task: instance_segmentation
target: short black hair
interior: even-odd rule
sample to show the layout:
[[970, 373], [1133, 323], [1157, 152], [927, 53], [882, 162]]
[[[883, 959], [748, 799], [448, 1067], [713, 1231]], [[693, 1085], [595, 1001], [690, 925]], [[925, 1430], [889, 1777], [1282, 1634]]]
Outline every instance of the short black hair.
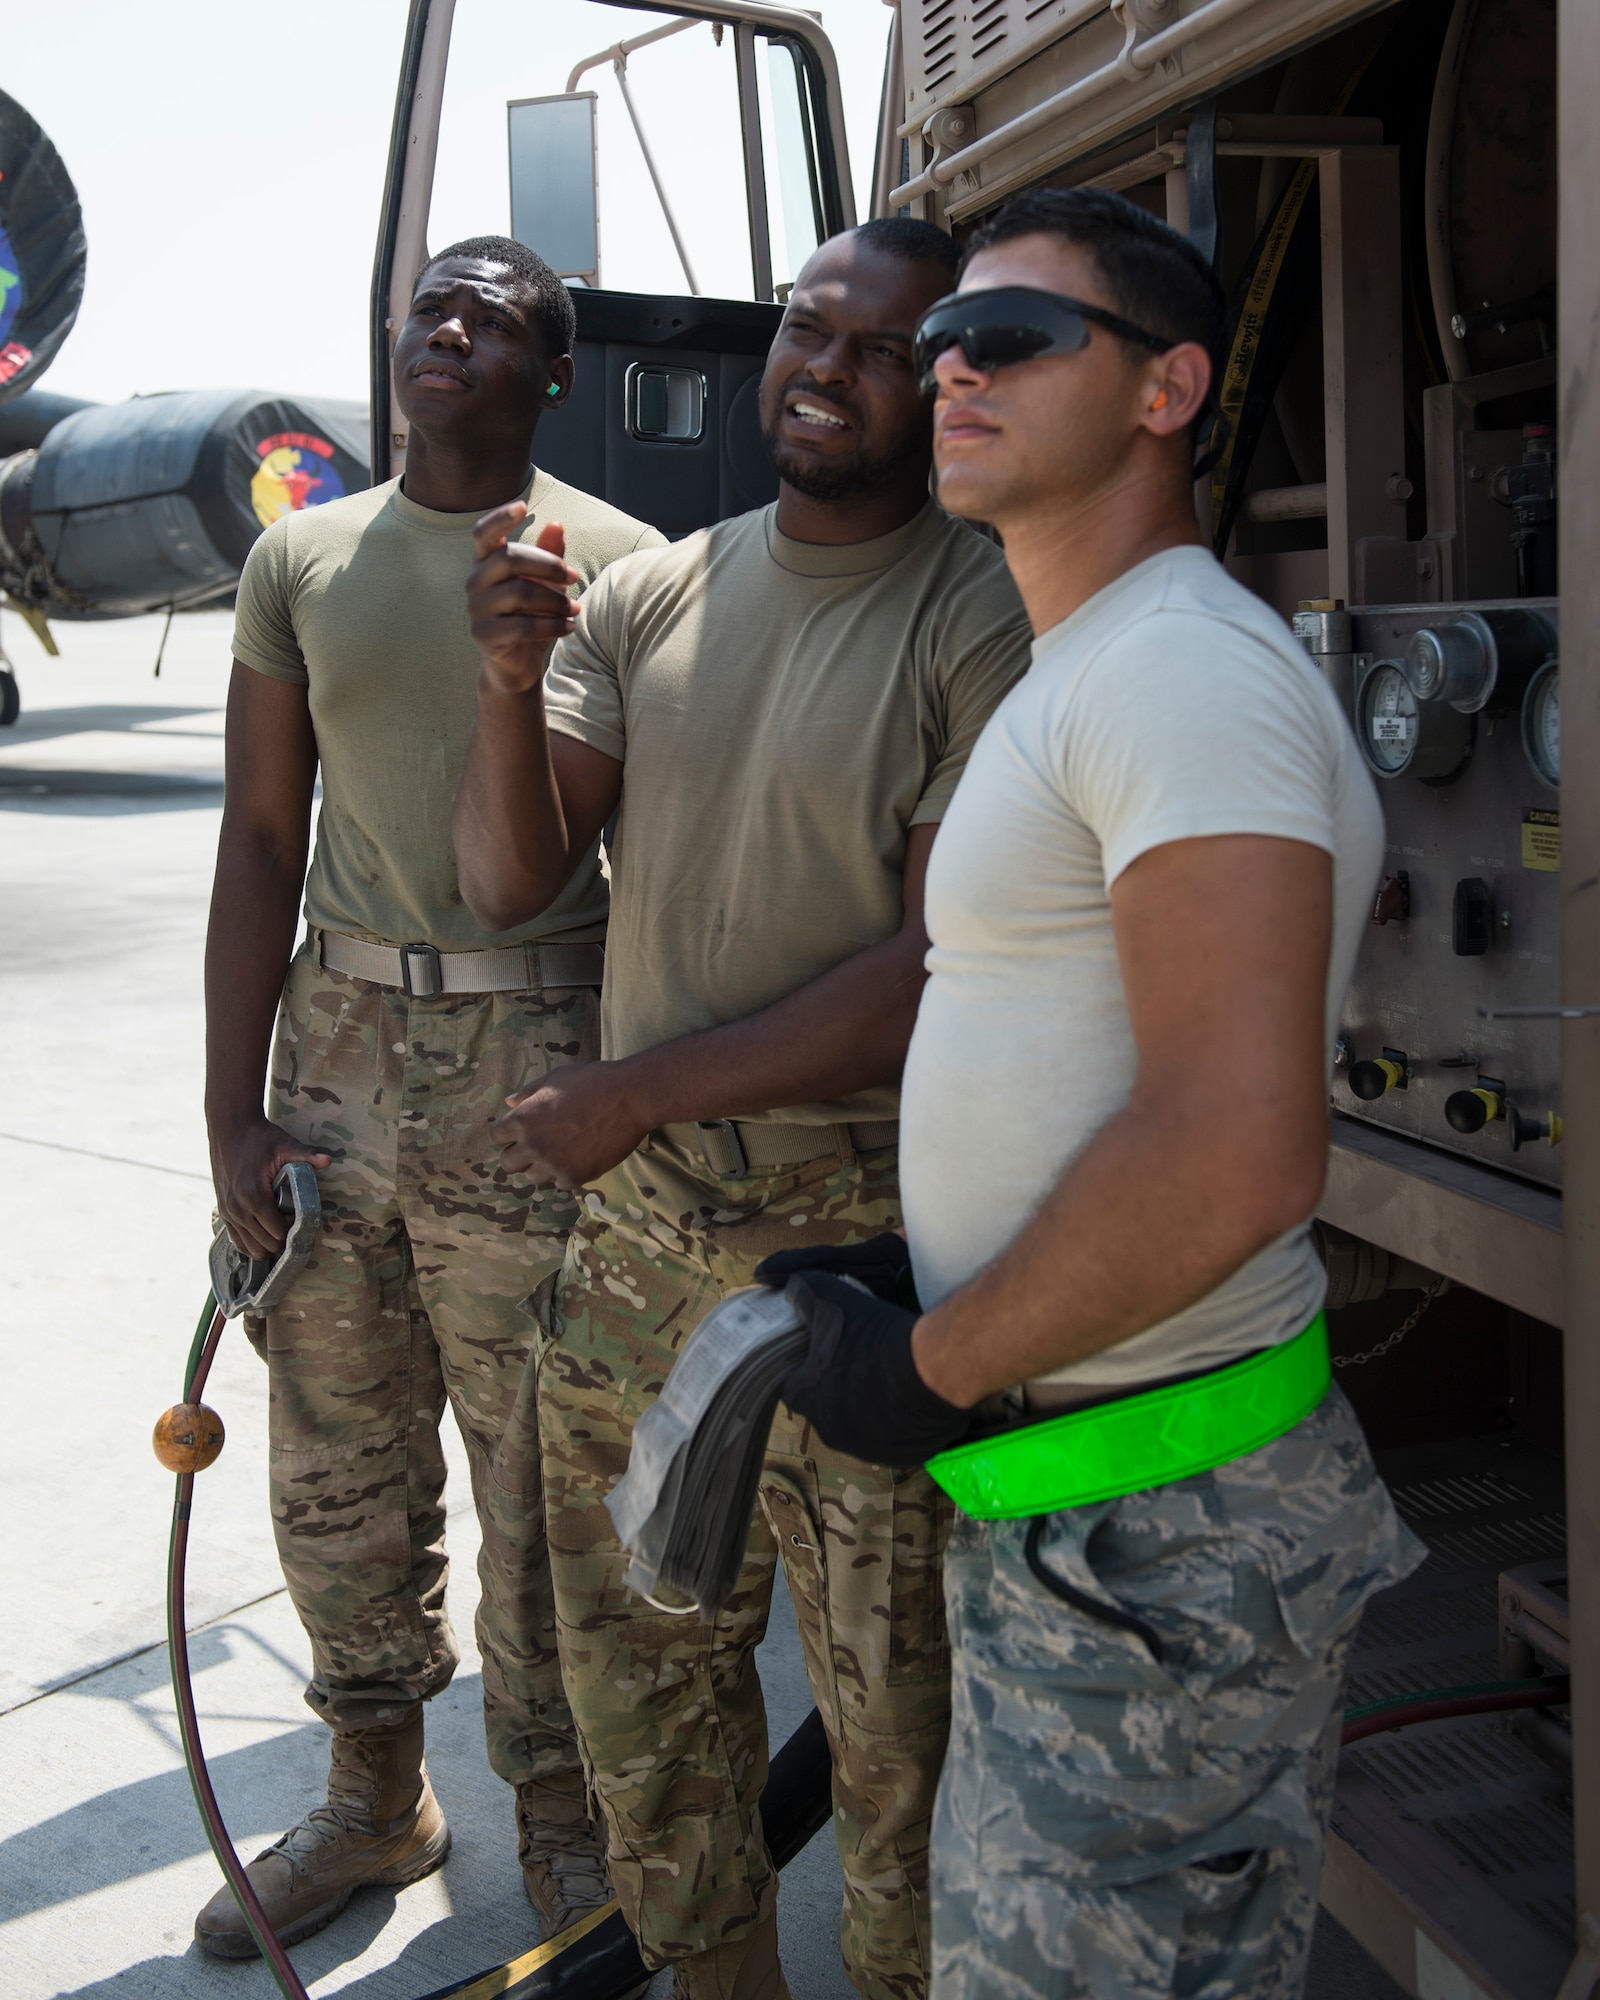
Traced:
[[963, 269], [978, 252], [1030, 235], [1053, 235], [1090, 252], [1122, 316], [1173, 343], [1195, 342], [1205, 348], [1212, 362], [1211, 407], [1219, 395], [1227, 344], [1227, 304], [1220, 280], [1198, 250], [1181, 233], [1122, 195], [1097, 188], [1027, 190], [1010, 201], [973, 233], [964, 250]]
[[546, 347], [545, 360], [553, 360], [570, 352], [577, 336], [576, 312], [567, 286], [538, 254], [516, 239], [498, 235], [487, 235], [458, 241], [428, 257], [424, 273], [446, 259], [459, 258], [493, 263], [510, 269], [532, 301], [534, 324]]
[[960, 267], [961, 253], [951, 236], [931, 223], [910, 217], [895, 216], [872, 219], [854, 229], [853, 236], [867, 247], [904, 262], [936, 264], [942, 268], [953, 289]]

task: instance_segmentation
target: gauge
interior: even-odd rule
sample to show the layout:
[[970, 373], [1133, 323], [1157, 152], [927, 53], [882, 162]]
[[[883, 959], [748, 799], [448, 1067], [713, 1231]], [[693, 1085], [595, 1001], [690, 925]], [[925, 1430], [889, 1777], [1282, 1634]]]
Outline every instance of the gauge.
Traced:
[[1400, 775], [1411, 760], [1418, 738], [1418, 701], [1399, 663], [1383, 660], [1373, 670], [1363, 686], [1360, 705], [1361, 739], [1368, 761], [1382, 776]]
[[1551, 788], [1558, 788], [1560, 780], [1560, 702], [1558, 661], [1552, 658], [1544, 663], [1529, 683], [1522, 706], [1522, 736], [1525, 753], [1537, 776]]
[[1439, 781], [1457, 775], [1471, 753], [1475, 726], [1472, 717], [1441, 701], [1420, 701], [1403, 664], [1393, 658], [1375, 661], [1362, 680], [1357, 697], [1357, 735], [1368, 765], [1384, 779], [1407, 775]]

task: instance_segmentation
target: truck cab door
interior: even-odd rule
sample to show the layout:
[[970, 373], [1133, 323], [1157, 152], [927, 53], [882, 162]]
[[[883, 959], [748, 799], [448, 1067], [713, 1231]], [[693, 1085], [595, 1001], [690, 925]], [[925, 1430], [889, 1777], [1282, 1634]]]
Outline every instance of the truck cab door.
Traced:
[[[806, 247], [853, 225], [855, 217], [836, 60], [828, 40], [811, 16], [761, 0], [677, 0], [674, 20], [580, 62], [560, 94], [508, 104], [512, 234], [540, 252], [570, 284], [578, 321], [576, 385], [566, 405], [543, 419], [536, 444], [540, 467], [676, 537], [772, 500], [778, 484], [759, 431], [758, 381], [790, 287], [774, 274], [774, 236], [779, 233], [796, 270]], [[660, 137], [643, 128], [625, 74], [629, 55], [703, 20], [733, 32], [753, 295], [742, 299], [701, 297], [653, 154]], [[374, 482], [403, 471], [405, 428], [393, 401], [390, 355], [427, 253], [425, 232], [455, 0], [411, 0], [373, 286], [372, 401]], [[613, 66], [684, 271], [686, 290], [668, 297], [605, 288], [597, 224], [596, 95], [578, 88], [586, 70]]]

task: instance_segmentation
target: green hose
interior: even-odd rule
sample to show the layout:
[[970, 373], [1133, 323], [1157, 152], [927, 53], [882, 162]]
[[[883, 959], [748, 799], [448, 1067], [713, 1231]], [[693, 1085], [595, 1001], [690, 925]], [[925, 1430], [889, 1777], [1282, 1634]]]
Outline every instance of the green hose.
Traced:
[[[194, 1477], [193, 1471], [177, 1475], [167, 1571], [167, 1638], [173, 1693], [186, 1769], [197, 1808], [215, 1858], [230, 1887], [263, 1960], [285, 2000], [307, 2000], [306, 1991], [279, 1941], [267, 1926], [227, 1831], [206, 1770], [188, 1660], [185, 1585], [186, 1556]], [[214, 1294], [209, 1291], [185, 1365], [183, 1401], [189, 1404], [202, 1389], [223, 1323]]]

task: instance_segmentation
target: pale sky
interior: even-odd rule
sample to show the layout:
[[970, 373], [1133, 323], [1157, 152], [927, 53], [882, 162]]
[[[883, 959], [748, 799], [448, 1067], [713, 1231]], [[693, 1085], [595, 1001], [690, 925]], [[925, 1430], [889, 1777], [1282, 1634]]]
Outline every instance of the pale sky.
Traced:
[[[150, 391], [232, 385], [366, 399], [368, 293], [405, 13], [404, 0], [275, 0], [271, 8], [210, 0], [61, 0], [0, 42], [0, 86], [29, 109], [61, 151], [83, 203], [89, 250], [87, 292], [76, 326], [41, 387], [99, 401]], [[509, 228], [505, 101], [558, 92], [576, 60], [664, 19], [587, 0], [458, 0], [429, 243]], [[631, 58], [629, 80], [705, 293], [750, 296], [731, 35], [718, 51], [704, 23]], [[602, 283], [619, 289], [678, 292], [686, 289], [609, 66], [584, 81], [599, 93]], [[858, 208], [865, 215], [889, 13], [882, 0], [822, 0], [821, 20], [839, 55]]]

